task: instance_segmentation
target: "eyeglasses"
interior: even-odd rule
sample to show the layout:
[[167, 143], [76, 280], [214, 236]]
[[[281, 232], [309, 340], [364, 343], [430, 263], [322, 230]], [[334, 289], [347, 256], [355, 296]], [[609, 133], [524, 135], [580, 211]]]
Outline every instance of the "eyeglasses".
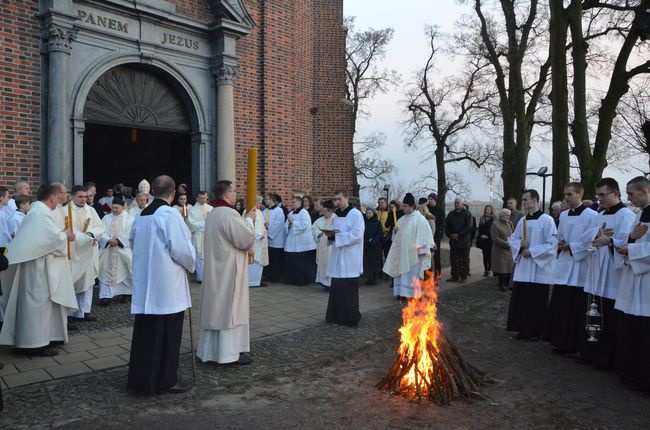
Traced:
[[595, 195], [600, 198], [610, 194], [611, 194], [615, 193], [612, 191], [608, 191], [610, 192], [598, 193]]

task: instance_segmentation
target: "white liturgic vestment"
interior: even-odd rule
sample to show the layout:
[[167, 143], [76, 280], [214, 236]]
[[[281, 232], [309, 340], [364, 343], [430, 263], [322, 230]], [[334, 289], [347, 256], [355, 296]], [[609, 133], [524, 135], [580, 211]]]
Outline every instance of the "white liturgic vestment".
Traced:
[[341, 216], [337, 215], [332, 222], [332, 230], [339, 230], [334, 236], [334, 240], [329, 240], [329, 246], [332, 248], [327, 267], [326, 275], [331, 278], [358, 278], [363, 272], [363, 244], [365, 225], [362, 213], [352, 206], [348, 206], [345, 210], [336, 212], [343, 214]]
[[[553, 218], [540, 210], [533, 214], [529, 214], [520, 219], [510, 239], [510, 243], [514, 262], [516, 264], [513, 276], [513, 281], [518, 282], [544, 284], [549, 285], [554, 283], [554, 268], [557, 252], [557, 230]], [[525, 233], [530, 257], [524, 257], [520, 254], [521, 242], [524, 238]]]
[[261, 210], [258, 210], [256, 215], [255, 224], [249, 217], [244, 217], [244, 219], [255, 231], [255, 242], [252, 249], [253, 253], [253, 264], [248, 264], [249, 284], [250, 287], [259, 287], [261, 283], [263, 268], [269, 264], [268, 249], [268, 243], [267, 230], [265, 226], [264, 217]]
[[615, 303], [615, 308], [627, 314], [646, 317], [650, 317], [650, 204], [637, 214], [635, 225], [638, 224], [646, 225], [649, 229], [643, 236], [637, 239], [632, 243], [628, 243], [628, 253], [627, 260], [624, 267]]
[[424, 278], [424, 272], [431, 268], [431, 249], [434, 245], [432, 232], [428, 221], [419, 211], [416, 210], [399, 218], [397, 222], [397, 230], [383, 268], [384, 272], [393, 278], [393, 288], [395, 296], [408, 297], [419, 297], [421, 293], [421, 287], [415, 280]]
[[192, 233], [192, 242], [196, 250], [196, 280], [200, 282], [203, 280], [204, 262], [204, 240], [205, 222], [209, 213], [214, 209], [210, 204], [200, 204], [199, 203], [189, 207], [188, 214], [186, 221]]
[[192, 306], [187, 272], [194, 272], [196, 253], [191, 241], [191, 233], [178, 211], [165, 204], [157, 208], [153, 214], [145, 216], [141, 215], [136, 218], [131, 231], [130, 240], [133, 257], [132, 284], [133, 290], [131, 309], [131, 314], [168, 315], [183, 311]]
[[592, 228], [593, 218], [597, 216], [597, 212], [582, 205], [577, 208], [563, 211], [560, 215], [560, 221], [557, 234], [558, 240], [566, 242], [569, 246], [570, 250], [559, 252], [557, 258], [555, 265], [555, 284], [584, 288], [587, 280], [589, 248], [593, 239]]
[[0, 298], [0, 304], [5, 307], [5, 317], [0, 336], [0, 344], [11, 345], [21, 348], [35, 348], [46, 346], [52, 341], [67, 341], [67, 312], [78, 308], [67, 256], [67, 239], [54, 211], [38, 200], [33, 204], [23, 222], [23, 226], [12, 242], [6, 255], [10, 265], [7, 271], [1, 273], [3, 294]]
[[247, 251], [254, 244], [255, 235], [252, 225], [246, 222], [234, 208], [222, 200], [218, 200], [217, 205], [207, 219], [206, 230], [205, 255], [206, 259], [205, 278], [201, 290], [200, 334], [197, 350], [197, 357], [204, 362], [209, 361], [227, 363], [238, 361], [241, 352], [250, 352], [250, 332], [249, 325], [250, 317]]
[[[104, 225], [94, 209], [86, 204], [79, 208], [74, 202], [69, 202], [72, 208], [72, 220], [75, 239], [70, 245], [70, 261], [71, 271], [78, 302], [78, 310], [70, 315], [81, 319], [91, 311], [93, 288], [95, 281], [99, 272], [98, 249], [97, 241], [104, 232]], [[65, 206], [58, 209], [63, 217], [67, 216], [69, 207]]]
[[614, 233], [611, 239], [612, 246], [602, 246], [590, 251], [587, 281], [584, 289], [586, 293], [613, 300], [617, 298], [618, 291], [623, 273], [624, 261], [624, 256], [614, 251], [613, 247], [621, 247], [626, 244], [629, 234], [633, 227], [636, 215], [622, 203], [619, 204], [601, 211], [592, 221], [592, 240], [596, 238], [599, 229], [603, 227], [613, 229]]
[[320, 230], [331, 230], [335, 216], [337, 215], [333, 215], [329, 218], [322, 216], [315, 221], [312, 226], [312, 233], [317, 243], [316, 256], [317, 267], [316, 282], [324, 286], [329, 287], [331, 286], [331, 278], [327, 274], [328, 262], [332, 251], [332, 247], [328, 245], [328, 237]]
[[139, 208], [136, 203], [136, 205], [132, 207], [128, 210], [129, 215], [135, 220], [136, 217], [139, 216], [144, 208]]
[[[99, 284], [100, 288], [99, 299], [109, 299], [119, 295], [132, 295], [131, 279], [132, 267], [132, 251], [130, 245], [129, 239], [134, 220], [125, 209], [120, 215], [108, 214], [102, 219], [105, 229], [99, 240], [100, 253], [99, 258]], [[118, 242], [118, 246], [110, 246], [108, 241], [115, 238]]]
[[268, 229], [267, 233], [268, 239], [268, 246], [272, 248], [278, 248], [283, 249], [285, 245], [286, 234], [285, 227], [285, 216], [282, 209], [278, 204], [274, 208], [270, 209], [267, 208], [264, 212], [265, 223], [268, 223]]
[[288, 218], [285, 224], [285, 230], [286, 236], [284, 248], [285, 252], [302, 252], [315, 250], [317, 246], [311, 231], [311, 218], [307, 210], [301, 208], [297, 214], [294, 209], [289, 215], [294, 217], [293, 223], [289, 223]]
[[188, 204], [184, 206], [184, 207], [180, 205], [174, 205], [173, 207], [177, 210], [178, 210], [181, 215], [182, 215], [185, 220], [189, 214], [190, 208], [191, 210], [192, 206], [191, 204]]
[[12, 239], [11, 232], [11, 226], [10, 228], [11, 221], [8, 210], [6, 212], [7, 207], [5, 205], [0, 212], [0, 247], [7, 247], [9, 243], [10, 243]]

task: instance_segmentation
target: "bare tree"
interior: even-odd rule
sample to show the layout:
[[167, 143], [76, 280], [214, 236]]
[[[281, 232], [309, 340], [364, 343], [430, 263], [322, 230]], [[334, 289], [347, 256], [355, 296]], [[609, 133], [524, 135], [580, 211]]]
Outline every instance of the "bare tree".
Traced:
[[379, 190], [388, 182], [390, 177], [395, 171], [395, 167], [392, 161], [383, 159], [380, 153], [381, 148], [385, 145], [385, 135], [379, 132], [375, 132], [364, 139], [355, 142], [355, 151], [354, 158], [357, 177], [365, 179], [366, 184], [360, 184], [360, 189], [369, 188]]
[[648, 158], [647, 164], [643, 171], [645, 175], [650, 174], [650, 95], [649, 80], [645, 80], [642, 85], [635, 86], [621, 101], [618, 107], [618, 114], [616, 118], [612, 132], [613, 138], [616, 142], [618, 146], [624, 148], [627, 155], [626, 159], [629, 166], [629, 149]]
[[549, 56], [540, 54], [543, 39], [546, 32], [540, 28], [540, 22], [546, 22], [538, 17], [539, 1], [519, 2], [508, 0], [498, 0], [500, 8], [493, 9], [494, 18], [486, 9], [486, 4], [490, 0], [473, 0], [479, 36], [477, 41], [470, 35], [464, 35], [464, 47], [469, 50], [471, 56], [479, 55], [488, 60], [493, 70], [498, 96], [503, 132], [503, 169], [501, 174], [505, 198], [520, 195], [525, 186], [526, 171], [531, 137], [539, 102], [545, 87], [550, 66]]
[[437, 189], [439, 200], [444, 207], [446, 193], [449, 189], [449, 179], [446, 168], [448, 164], [466, 161], [475, 167], [480, 168], [492, 160], [496, 154], [494, 146], [472, 137], [471, 132], [473, 128], [479, 128], [482, 123], [491, 121], [494, 116], [489, 102], [495, 97], [489, 90], [492, 85], [487, 85], [486, 80], [489, 63], [477, 58], [468, 61], [464, 71], [459, 76], [443, 78], [439, 83], [434, 82], [436, 55], [439, 51], [438, 40], [440, 36], [436, 27], [426, 27], [426, 33], [429, 39], [429, 56], [423, 69], [417, 74], [416, 81], [407, 92], [406, 101], [408, 135], [406, 142], [407, 147], [413, 147], [421, 150], [435, 161]]
[[346, 43], [346, 78], [347, 84], [346, 91], [347, 99], [351, 104], [353, 112], [353, 134], [355, 138], [355, 165], [357, 174], [356, 195], [360, 189], [358, 178], [370, 179], [373, 183], [386, 180], [387, 175], [395, 169], [392, 162], [381, 158], [378, 149], [383, 143], [379, 144], [376, 133], [360, 140], [356, 141], [357, 121], [360, 116], [366, 114], [364, 110], [364, 104], [379, 93], [385, 93], [391, 88], [399, 84], [400, 80], [399, 74], [394, 70], [381, 68], [379, 64], [385, 57], [388, 45], [393, 36], [394, 30], [390, 28], [376, 30], [371, 28], [365, 31], [355, 32], [354, 17], [345, 17], [344, 24], [347, 30]]

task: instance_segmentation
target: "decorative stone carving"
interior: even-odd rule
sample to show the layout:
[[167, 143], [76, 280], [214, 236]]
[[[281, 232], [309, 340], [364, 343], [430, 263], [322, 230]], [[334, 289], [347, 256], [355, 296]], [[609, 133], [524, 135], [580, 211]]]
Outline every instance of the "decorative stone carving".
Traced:
[[63, 52], [69, 54], [72, 48], [72, 43], [77, 37], [78, 29], [67, 29], [55, 26], [50, 26], [46, 32], [44, 38], [47, 42], [48, 52]]
[[126, 126], [128, 127], [141, 126], [148, 128], [170, 130], [186, 132], [190, 131], [191, 127], [184, 104], [172, 87], [156, 75], [145, 70], [120, 66], [110, 70], [100, 77], [91, 89], [84, 106], [84, 115], [88, 122], [93, 122]]
[[215, 78], [217, 85], [232, 85], [234, 80], [237, 76], [239, 71], [238, 65], [234, 64], [229, 64], [221, 62], [217, 64], [215, 64], [211, 67], [211, 71]]

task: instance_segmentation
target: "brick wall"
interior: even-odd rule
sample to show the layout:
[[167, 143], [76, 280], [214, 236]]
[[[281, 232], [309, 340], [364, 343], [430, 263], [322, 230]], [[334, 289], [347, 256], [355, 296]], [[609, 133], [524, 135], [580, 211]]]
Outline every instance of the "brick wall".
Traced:
[[[250, 34], [239, 40], [240, 72], [235, 82], [235, 125], [237, 182], [239, 187], [245, 187], [247, 151], [252, 145], [259, 148], [258, 187], [261, 191], [278, 192], [287, 200], [294, 189], [303, 189], [312, 194], [329, 195], [338, 187], [351, 189], [353, 182], [351, 111], [345, 103], [344, 47], [345, 37], [342, 26], [342, 0], [247, 0], [246, 5], [256, 24]], [[33, 0], [0, 0], [0, 34], [2, 38], [0, 110], [0, 185], [10, 185], [18, 179], [27, 179], [35, 189], [40, 182], [40, 142], [41, 76], [39, 46], [38, 2]], [[212, 17], [207, 0], [172, 0], [179, 14], [204, 22], [212, 22]]]
[[31, 0], [1, 0], [0, 5], [0, 35], [1, 39], [0, 78], [0, 185], [12, 185], [17, 179], [28, 180], [32, 186], [40, 184], [40, 81], [41, 77], [39, 47], [39, 25], [34, 16], [38, 11], [38, 2]]

